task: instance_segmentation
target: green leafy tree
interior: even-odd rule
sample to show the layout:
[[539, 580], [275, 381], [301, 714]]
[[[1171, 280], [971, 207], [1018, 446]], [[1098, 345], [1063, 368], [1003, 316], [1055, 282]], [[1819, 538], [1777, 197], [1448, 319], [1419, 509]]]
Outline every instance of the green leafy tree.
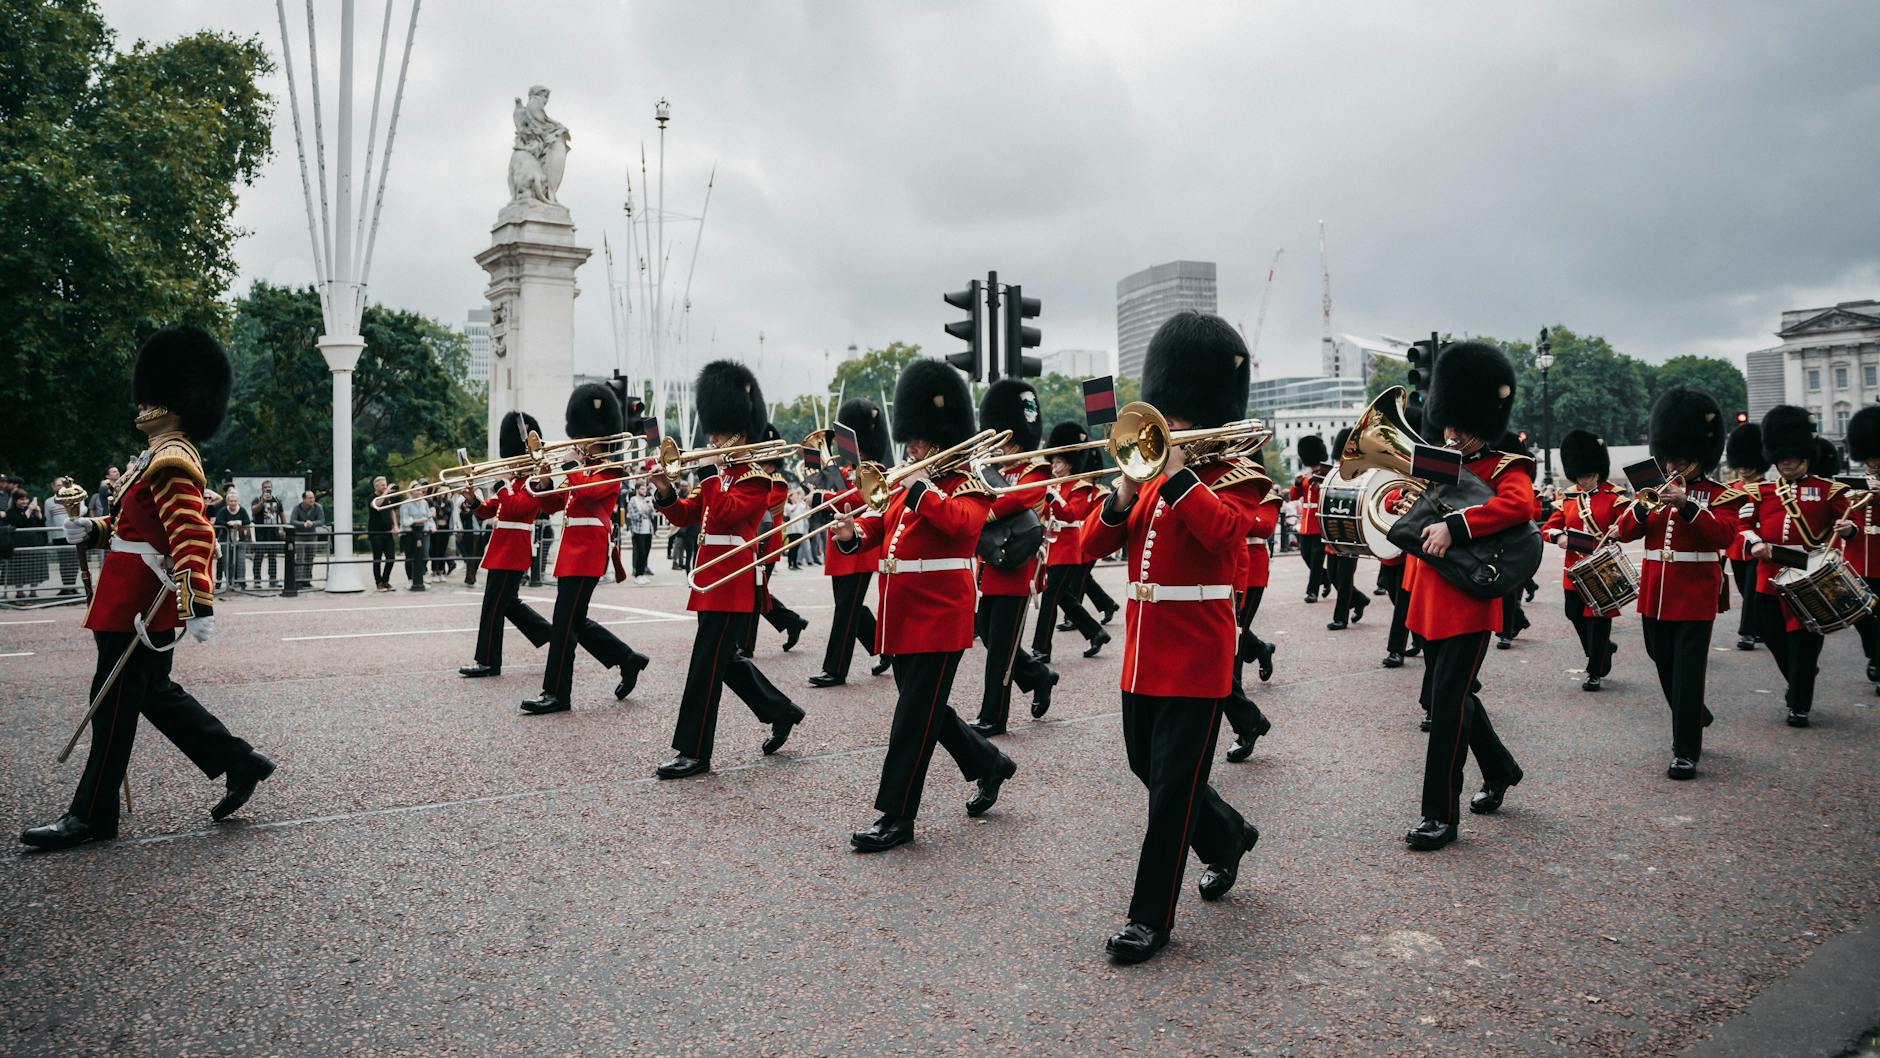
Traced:
[[880, 349], [871, 349], [857, 359], [845, 362], [836, 369], [830, 388], [830, 395], [841, 394], [844, 399], [863, 397], [883, 403], [891, 402], [899, 376], [905, 365], [920, 356], [922, 347], [918, 344], [895, 341]]
[[[330, 372], [314, 347], [323, 326], [317, 294], [312, 287], [292, 289], [258, 281], [236, 304], [229, 345], [236, 381], [228, 424], [202, 451], [212, 476], [308, 470], [314, 491], [325, 494], [330, 490], [332, 393]], [[354, 377], [355, 513], [361, 519], [373, 475], [383, 474], [398, 481], [425, 476], [457, 461], [455, 447], [484, 434], [487, 411], [486, 388], [468, 379], [468, 353], [462, 337], [442, 324], [415, 313], [372, 305], [362, 315], [361, 332], [367, 343]]]
[[[1638, 444], [1646, 441], [1652, 376], [1651, 366], [1615, 350], [1603, 337], [1579, 335], [1560, 325], [1549, 330], [1554, 360], [1546, 388], [1552, 402], [1552, 445], [1570, 429], [1587, 429], [1614, 445]], [[1516, 402], [1510, 421], [1510, 430], [1526, 430], [1538, 445], [1543, 425], [1543, 388], [1532, 342], [1498, 342], [1514, 362], [1517, 378]]]
[[1653, 369], [1651, 396], [1654, 403], [1660, 393], [1676, 386], [1686, 386], [1706, 392], [1712, 396], [1727, 416], [1734, 416], [1738, 411], [1747, 411], [1747, 385], [1742, 371], [1725, 359], [1688, 355], [1671, 358]]
[[115, 51], [113, 34], [88, 0], [0, 0], [0, 231], [0, 359], [14, 404], [57, 428], [18, 432], [10, 439], [8, 467], [42, 482], [58, 471], [94, 481], [100, 469], [142, 446], [128, 410], [128, 370], [137, 342], [161, 326], [184, 321], [222, 330], [228, 307], [218, 301], [234, 278], [232, 215], [239, 186], [252, 183], [271, 149], [271, 103], [258, 84], [273, 68], [260, 40], [203, 31], [156, 47], [140, 41], [127, 52]]
[[1409, 389], [1408, 374], [1409, 366], [1407, 361], [1386, 357], [1379, 356], [1371, 358], [1366, 387], [1367, 403], [1392, 386], [1402, 386]]
[[793, 441], [800, 441], [812, 432], [830, 425], [823, 420], [823, 410], [828, 408], [828, 414], [832, 417], [835, 410], [830, 407], [829, 398], [812, 395], [803, 395], [790, 402], [773, 409], [772, 420], [782, 436]]

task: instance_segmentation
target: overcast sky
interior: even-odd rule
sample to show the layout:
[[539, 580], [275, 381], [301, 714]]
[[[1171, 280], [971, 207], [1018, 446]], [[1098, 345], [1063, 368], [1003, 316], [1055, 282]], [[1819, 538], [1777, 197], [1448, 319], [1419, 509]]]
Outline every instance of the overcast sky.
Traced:
[[[822, 385], [824, 352], [903, 339], [950, 351], [940, 293], [992, 268], [1044, 300], [1044, 348], [1115, 348], [1114, 283], [1126, 273], [1177, 257], [1218, 261], [1221, 313], [1252, 328], [1268, 259], [1285, 247], [1259, 353], [1265, 375], [1316, 373], [1321, 322], [1317, 221], [1327, 222], [1335, 331], [1409, 336], [1435, 329], [1524, 337], [1553, 322], [1606, 335], [1622, 350], [1654, 361], [1688, 352], [1733, 357], [1769, 344], [1780, 310], [1880, 294], [1880, 18], [1866, 2], [1244, 3], [815, 3], [430, 0], [421, 13], [372, 274], [372, 297], [458, 324], [482, 299], [486, 276], [474, 261], [505, 198], [512, 100], [538, 82], [553, 90], [549, 113], [571, 128], [573, 147], [560, 196], [595, 256], [580, 272], [576, 369], [604, 373], [614, 365], [600, 240], [625, 243], [624, 174], [654, 142], [653, 101], [669, 97], [666, 208], [696, 213], [713, 162], [719, 171], [692, 292], [694, 349], [757, 359], [759, 330], [767, 335], [762, 375], [773, 399]], [[276, 155], [239, 207], [241, 278], [300, 284], [313, 278], [284, 79], [276, 75]], [[122, 46], [210, 27], [257, 35], [279, 55], [274, 5], [257, 0], [101, 0]], [[382, 6], [360, 0], [358, 110], [364, 123]], [[332, 122], [338, 0], [319, 0], [327, 116]], [[305, 73], [305, 7], [288, 3], [296, 60]], [[682, 264], [692, 235], [668, 224]], [[397, 0], [395, 44], [410, 3]]]

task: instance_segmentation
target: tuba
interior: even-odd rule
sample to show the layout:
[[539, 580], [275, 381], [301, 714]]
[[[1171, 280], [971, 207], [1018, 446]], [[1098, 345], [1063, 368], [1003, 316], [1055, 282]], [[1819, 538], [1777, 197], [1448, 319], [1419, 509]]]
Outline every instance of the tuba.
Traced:
[[1386, 560], [1400, 556], [1403, 549], [1388, 539], [1390, 529], [1428, 487], [1428, 483], [1410, 476], [1415, 446], [1426, 443], [1409, 425], [1404, 414], [1405, 390], [1394, 386], [1379, 395], [1352, 426], [1333, 477], [1322, 485], [1321, 521], [1326, 525], [1327, 542], [1342, 554], [1367, 554]]

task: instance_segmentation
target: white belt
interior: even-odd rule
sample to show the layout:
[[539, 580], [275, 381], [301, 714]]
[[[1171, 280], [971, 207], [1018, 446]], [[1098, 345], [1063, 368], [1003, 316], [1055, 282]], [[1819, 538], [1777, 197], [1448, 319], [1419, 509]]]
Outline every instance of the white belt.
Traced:
[[113, 535], [110, 540], [109, 551], [138, 555], [166, 589], [175, 589], [175, 583], [169, 572], [169, 559], [150, 543], [141, 541], [132, 541]]
[[1084, 524], [1082, 520], [1074, 521], [1054, 521], [1054, 527], [1058, 530], [1073, 528], [1079, 528]]
[[706, 534], [701, 537], [701, 543], [706, 545], [729, 546], [738, 546], [751, 542], [740, 536], [728, 534]]
[[1320, 506], [1318, 503], [1308, 502], [1301, 502], [1301, 509], [1316, 509]]
[[1245, 538], [1245, 544], [1249, 546], [1262, 546], [1267, 543], [1267, 539], [1263, 537], [1258, 537], [1250, 536]]
[[[505, 521], [499, 520], [493, 523], [495, 529], [506, 529], [527, 531], [533, 533], [534, 524], [527, 522]], [[599, 521], [589, 519], [583, 521]], [[576, 524], [573, 520], [569, 524]]]
[[566, 519], [565, 526], [570, 527], [587, 526], [606, 528], [609, 523], [599, 518], [585, 517], [574, 517]]
[[1165, 585], [1141, 582], [1129, 582], [1128, 587], [1129, 598], [1139, 602], [1185, 601], [1194, 602], [1232, 599], [1234, 586], [1221, 584], [1203, 585]]
[[897, 574], [957, 570], [968, 570], [972, 569], [973, 559], [962, 557], [956, 558], [919, 559], [914, 560], [887, 558], [878, 563], [878, 571], [883, 574]]
[[1713, 551], [1701, 551], [1697, 552], [1687, 551], [1655, 550], [1644, 552], [1645, 561], [1678, 562], [1690, 563], [1703, 562], [1717, 562], [1722, 558], [1721, 553]]

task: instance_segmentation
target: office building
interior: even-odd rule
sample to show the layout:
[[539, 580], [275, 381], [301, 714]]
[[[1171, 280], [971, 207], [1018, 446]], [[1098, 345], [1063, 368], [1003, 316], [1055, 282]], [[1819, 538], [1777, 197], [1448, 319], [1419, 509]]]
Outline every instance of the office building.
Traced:
[[1118, 339], [1117, 374], [1122, 377], [1140, 378], [1148, 344], [1159, 325], [1179, 311], [1190, 310], [1217, 313], [1217, 283], [1215, 262], [1177, 260], [1149, 268], [1126, 277], [1117, 283], [1117, 311]]
[[1776, 335], [1782, 344], [1746, 354], [1749, 414], [1756, 420], [1779, 402], [1802, 406], [1812, 412], [1823, 435], [1838, 443], [1845, 434], [1848, 418], [1862, 407], [1880, 402], [1880, 300], [1842, 302], [1832, 306], [1784, 311]]
[[462, 328], [469, 354], [469, 376], [470, 380], [487, 382], [490, 378], [491, 343], [490, 338], [491, 310], [487, 308], [470, 308]]
[[1106, 350], [1063, 349], [1046, 354], [1042, 359], [1043, 371], [1048, 374], [1059, 374], [1080, 380], [1113, 374], [1110, 353]]
[[1254, 381], [1250, 387], [1249, 404], [1250, 414], [1263, 417], [1275, 415], [1279, 412], [1298, 409], [1339, 408], [1365, 404], [1366, 383], [1360, 377], [1314, 377], [1290, 376]]

